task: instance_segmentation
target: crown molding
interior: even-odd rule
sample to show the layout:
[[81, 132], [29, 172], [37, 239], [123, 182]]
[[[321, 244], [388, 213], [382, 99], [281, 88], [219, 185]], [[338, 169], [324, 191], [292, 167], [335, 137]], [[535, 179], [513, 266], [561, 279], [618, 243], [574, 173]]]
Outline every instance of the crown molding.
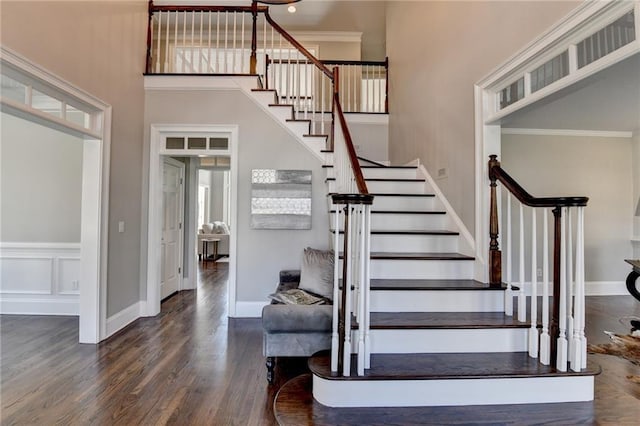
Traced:
[[586, 137], [620, 138], [632, 138], [634, 132], [624, 131], [607, 131], [585, 130], [557, 129], [539, 129], [517, 128], [502, 128], [500, 132], [504, 135], [521, 135], [544, 136], [563, 136]]

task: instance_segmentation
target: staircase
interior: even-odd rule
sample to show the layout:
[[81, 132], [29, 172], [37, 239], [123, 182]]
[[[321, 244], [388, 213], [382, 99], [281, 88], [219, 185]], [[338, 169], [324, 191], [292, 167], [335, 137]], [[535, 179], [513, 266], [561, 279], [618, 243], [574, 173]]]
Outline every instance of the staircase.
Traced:
[[[365, 160], [361, 166], [367, 187], [374, 200], [371, 209], [370, 275], [371, 279], [370, 366], [363, 375], [357, 375], [356, 354], [352, 355], [351, 372], [348, 376], [332, 372], [330, 353], [318, 353], [308, 361], [313, 377], [313, 398], [328, 407], [395, 407], [543, 403], [589, 401], [593, 399], [594, 375], [599, 372], [593, 365], [579, 372], [561, 372], [529, 356], [528, 347], [531, 322], [518, 321], [517, 310], [511, 315], [505, 315], [505, 287], [492, 286], [473, 280], [474, 266], [473, 248], [463, 235], [425, 170], [417, 166], [376, 166]], [[275, 90], [250, 88], [247, 93], [316, 156], [323, 160], [328, 194], [334, 193], [336, 184], [332, 151], [326, 150], [328, 136], [311, 134], [312, 121], [296, 117], [292, 106], [278, 104]], [[357, 343], [359, 330], [357, 319], [352, 317], [351, 341]], [[343, 244], [344, 232], [342, 222], [338, 228], [340, 248]], [[330, 211], [332, 225], [336, 213], [334, 205]]]

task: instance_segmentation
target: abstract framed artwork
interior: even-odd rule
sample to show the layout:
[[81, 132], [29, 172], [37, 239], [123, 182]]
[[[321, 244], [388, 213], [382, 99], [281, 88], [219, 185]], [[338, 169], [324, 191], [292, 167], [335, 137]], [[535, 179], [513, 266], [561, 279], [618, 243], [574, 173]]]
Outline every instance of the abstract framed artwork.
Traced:
[[291, 170], [255, 169], [252, 172], [251, 209], [251, 229], [283, 229], [304, 230], [311, 229], [312, 175], [311, 170]]

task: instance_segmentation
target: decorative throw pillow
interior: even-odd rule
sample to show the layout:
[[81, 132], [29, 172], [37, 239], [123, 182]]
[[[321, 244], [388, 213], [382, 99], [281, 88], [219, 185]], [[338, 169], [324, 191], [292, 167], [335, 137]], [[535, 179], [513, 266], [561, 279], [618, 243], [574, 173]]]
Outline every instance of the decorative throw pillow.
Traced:
[[333, 300], [334, 253], [330, 250], [328, 251], [315, 249], [307, 247], [304, 251], [301, 269], [300, 283], [298, 288], [329, 299]]
[[203, 233], [208, 234], [212, 233], [212, 224], [208, 223], [202, 225], [202, 229]]

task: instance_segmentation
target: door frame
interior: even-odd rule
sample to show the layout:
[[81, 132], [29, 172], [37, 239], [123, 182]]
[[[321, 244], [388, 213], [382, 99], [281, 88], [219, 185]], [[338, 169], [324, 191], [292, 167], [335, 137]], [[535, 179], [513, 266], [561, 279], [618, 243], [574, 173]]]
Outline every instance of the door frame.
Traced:
[[[163, 171], [163, 155], [186, 157], [221, 156], [229, 156], [231, 160], [230, 172], [231, 176], [231, 206], [233, 223], [237, 224], [238, 162], [238, 125], [226, 125], [204, 124], [200, 125], [178, 124], [154, 124], [150, 124], [149, 181], [149, 188], [147, 234], [146, 297], [146, 303], [145, 316], [157, 316], [160, 312], [160, 277], [161, 257], [160, 248], [162, 187], [160, 178]], [[167, 150], [162, 145], [165, 136], [174, 134], [218, 136], [223, 135], [229, 138], [229, 150]], [[227, 304], [228, 314], [231, 318], [236, 315], [237, 238], [238, 230], [237, 225], [230, 236], [229, 271], [228, 284], [228, 299]]]
[[0, 51], [0, 62], [28, 81], [38, 85], [41, 90], [51, 91], [64, 102], [74, 102], [82, 104], [90, 115], [90, 126], [86, 128], [61, 118], [43, 112], [26, 103], [22, 103], [0, 96], [0, 104], [2, 111], [32, 122], [70, 134], [83, 139], [82, 190], [81, 213], [81, 267], [79, 301], [79, 343], [95, 344], [107, 337], [107, 288], [110, 158], [112, 107], [98, 98], [75, 86], [8, 48], [1, 46]]
[[[181, 179], [178, 196], [179, 202], [178, 221], [180, 225], [179, 229], [180, 229], [178, 240], [178, 259], [177, 264], [179, 269], [177, 291], [184, 290], [184, 236], [186, 231], [185, 224], [185, 177], [186, 165], [183, 163], [167, 155], [163, 155], [163, 172], [164, 170], [164, 164], [168, 163], [180, 169], [180, 179]], [[163, 192], [163, 202], [164, 200], [164, 190]]]

